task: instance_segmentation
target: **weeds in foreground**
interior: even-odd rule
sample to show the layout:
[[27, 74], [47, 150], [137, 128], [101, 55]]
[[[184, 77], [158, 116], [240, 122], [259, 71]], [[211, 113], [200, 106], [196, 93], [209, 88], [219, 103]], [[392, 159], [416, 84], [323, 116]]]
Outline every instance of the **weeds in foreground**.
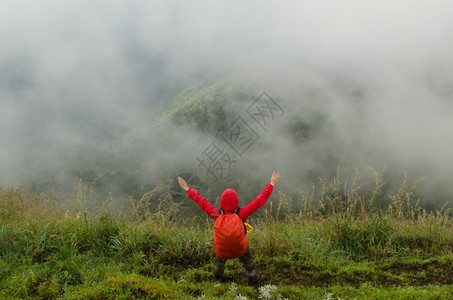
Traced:
[[[248, 237], [256, 259], [256, 263], [264, 278], [263, 284], [257, 290], [246, 286], [242, 267], [235, 261], [229, 262], [225, 276], [229, 282], [220, 284], [213, 281], [211, 272], [213, 263], [212, 222], [207, 218], [181, 218], [185, 213], [160, 186], [136, 199], [130, 198], [128, 209], [117, 213], [111, 209], [115, 201], [110, 194], [96, 212], [86, 206], [93, 196], [89, 187], [77, 182], [75, 192], [60, 194], [51, 189], [47, 195], [40, 192], [30, 193], [26, 187], [0, 189], [0, 297], [80, 298], [155, 297], [176, 298], [178, 294], [195, 298], [226, 299], [277, 299], [306, 297], [311, 298], [344, 298], [348, 291], [336, 289], [335, 285], [354, 287], [354, 293], [366, 293], [361, 286], [368, 284], [381, 287], [400, 286], [453, 285], [453, 229], [448, 208], [430, 212], [420, 207], [418, 188], [420, 179], [411, 183], [406, 173], [399, 188], [393, 194], [383, 195], [383, 176], [376, 172], [374, 189], [370, 192], [364, 192], [358, 171], [350, 184], [343, 183], [339, 171], [332, 182], [321, 181], [321, 191], [300, 192], [292, 198], [278, 190], [278, 202], [270, 203], [264, 210], [262, 216], [251, 220], [256, 230]], [[439, 295], [450, 296], [447, 289], [438, 288]], [[387, 197], [386, 207], [378, 201]], [[303, 291], [296, 286], [313, 287]], [[415, 295], [415, 289], [407, 294]]]

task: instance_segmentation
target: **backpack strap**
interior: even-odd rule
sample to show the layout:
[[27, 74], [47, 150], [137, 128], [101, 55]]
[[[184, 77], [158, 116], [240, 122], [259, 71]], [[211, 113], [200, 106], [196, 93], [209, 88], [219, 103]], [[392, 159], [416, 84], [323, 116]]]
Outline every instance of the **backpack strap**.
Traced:
[[[231, 212], [234, 213], [239, 214], [240, 207], [239, 209], [239, 207], [237, 208], [233, 211]], [[225, 211], [223, 209], [219, 209], [219, 211], [220, 215], [225, 214]]]
[[[232, 212], [238, 215], [239, 216], [240, 207], [237, 208]], [[244, 229], [245, 234], [247, 234], [247, 230], [244, 222], [243, 221]]]

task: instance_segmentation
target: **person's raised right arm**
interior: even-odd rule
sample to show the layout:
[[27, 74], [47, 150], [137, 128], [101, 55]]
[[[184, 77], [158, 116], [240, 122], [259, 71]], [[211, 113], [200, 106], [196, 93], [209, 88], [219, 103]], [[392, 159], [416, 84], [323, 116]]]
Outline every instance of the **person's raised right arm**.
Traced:
[[262, 192], [252, 201], [247, 205], [239, 209], [239, 215], [244, 222], [245, 222], [248, 217], [253, 214], [256, 210], [264, 205], [267, 201], [271, 194], [273, 190], [274, 185], [277, 183], [280, 178], [280, 173], [274, 171], [271, 177], [270, 183], [266, 185], [266, 186]]

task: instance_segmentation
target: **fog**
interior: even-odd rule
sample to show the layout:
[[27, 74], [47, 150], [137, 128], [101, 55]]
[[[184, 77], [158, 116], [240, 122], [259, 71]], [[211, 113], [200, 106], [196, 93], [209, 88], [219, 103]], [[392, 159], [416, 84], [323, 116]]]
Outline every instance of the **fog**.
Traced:
[[[117, 160], [126, 165], [128, 155], [140, 159], [128, 168], [139, 168], [138, 177], [147, 177], [143, 182], [166, 181], [159, 176], [175, 171], [199, 172], [196, 157], [213, 141], [221, 141], [220, 135], [207, 135], [192, 128], [182, 130], [175, 125], [158, 126], [162, 104], [200, 81], [231, 78], [247, 91], [250, 101], [241, 103], [232, 98], [230, 104], [239, 115], [246, 117], [246, 108], [265, 90], [286, 112], [272, 124], [267, 132], [259, 130], [260, 138], [241, 158], [236, 168], [251, 178], [252, 182], [266, 181], [274, 168], [282, 173], [282, 188], [308, 187], [317, 183], [318, 177], [331, 177], [339, 167], [347, 174], [358, 168], [361, 173], [370, 173], [369, 168], [381, 169], [387, 164], [387, 171], [399, 181], [406, 170], [413, 179], [429, 177], [424, 186], [428, 202], [447, 202], [452, 197], [453, 131], [453, 56], [453, 4], [449, 1], [381, 1], [374, 3], [359, 1], [288, 1], [283, 3], [275, 1], [145, 1], [41, 1], [35, 4], [24, 1], [3, 1], [0, 13], [0, 185], [7, 186], [38, 183], [55, 177], [71, 181], [76, 173], [64, 170], [100, 159]], [[288, 126], [297, 119], [312, 125], [299, 142], [287, 133]]]

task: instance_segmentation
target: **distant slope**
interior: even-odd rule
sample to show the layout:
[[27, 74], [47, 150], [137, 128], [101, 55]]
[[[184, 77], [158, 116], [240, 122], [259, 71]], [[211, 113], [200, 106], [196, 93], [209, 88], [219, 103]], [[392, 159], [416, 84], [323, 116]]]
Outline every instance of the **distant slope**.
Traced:
[[235, 117], [242, 107], [240, 103], [253, 100], [256, 95], [256, 91], [252, 91], [249, 85], [240, 76], [228, 74], [223, 76], [216, 76], [206, 79], [183, 91], [175, 97], [167, 101], [159, 118], [157, 123], [163, 123], [170, 121], [183, 128], [190, 128], [205, 134], [213, 134], [223, 131], [231, 120]]

